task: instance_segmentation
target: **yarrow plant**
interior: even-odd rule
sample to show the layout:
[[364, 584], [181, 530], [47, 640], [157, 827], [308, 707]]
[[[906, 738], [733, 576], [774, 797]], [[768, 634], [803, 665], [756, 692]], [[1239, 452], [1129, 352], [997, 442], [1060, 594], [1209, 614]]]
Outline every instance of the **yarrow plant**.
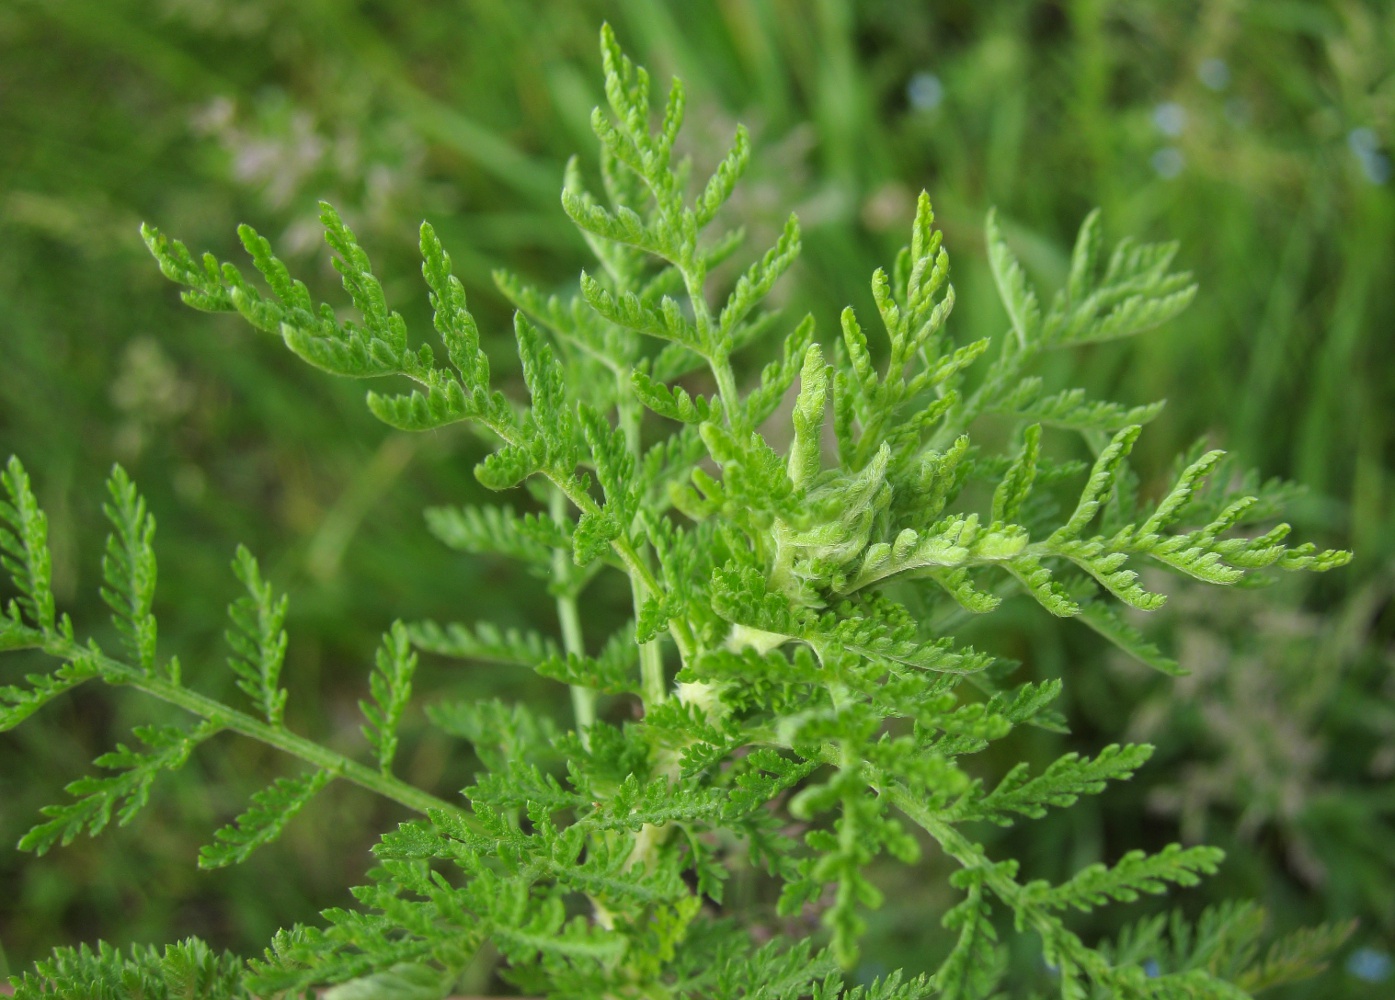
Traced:
[[[1234, 998], [1313, 972], [1344, 932], [1324, 927], [1258, 952], [1263, 914], [1243, 904], [1208, 911], [1197, 923], [1157, 916], [1093, 945], [1070, 929], [1070, 913], [1192, 884], [1217, 869], [1222, 853], [1206, 845], [1135, 851], [1051, 885], [983, 847], [982, 826], [1039, 817], [1133, 774], [1150, 756], [1145, 744], [1064, 755], [1038, 774], [1019, 763], [994, 782], [971, 776], [964, 761], [1023, 725], [1060, 730], [1059, 680], [1013, 682], [1012, 667], [955, 640], [948, 630], [1021, 594], [1055, 617], [1078, 620], [1151, 668], [1179, 670], [1120, 613], [1164, 603], [1136, 574], [1141, 563], [1221, 586], [1345, 564], [1348, 553], [1286, 543], [1287, 525], [1248, 535], [1245, 526], [1276, 517], [1278, 490], [1229, 473], [1216, 450], [1187, 455], [1161, 498], [1145, 500], [1125, 460], [1156, 405], [1132, 407], [1044, 389], [1031, 366], [1045, 352], [1131, 336], [1175, 317], [1195, 294], [1189, 276], [1170, 271], [1175, 247], [1124, 242], [1107, 253], [1095, 214], [1080, 229], [1065, 286], [1044, 305], [989, 215], [987, 251], [1011, 327], [998, 342], [956, 343], [947, 327], [955, 295], [928, 196], [920, 195], [907, 247], [871, 280], [878, 330], [847, 308], [830, 349], [816, 343], [813, 317], [792, 324], [761, 304], [800, 252], [797, 220], [719, 296], [711, 273], [741, 250], [741, 233], [713, 229], [751, 154], [745, 131], [701, 186], [673, 153], [685, 109], [678, 81], [655, 117], [648, 75], [622, 54], [608, 28], [601, 33], [608, 111], [594, 111], [603, 189], [592, 194], [573, 160], [561, 200], [598, 259], [571, 299], [545, 295], [511, 273], [495, 277], [512, 304], [527, 404], [500, 393], [451, 260], [429, 224], [421, 227], [423, 270], [443, 351], [412, 341], [349, 227], [325, 204], [321, 220], [358, 320], [316, 301], [250, 226], [239, 234], [265, 285], [148, 227], [142, 232], [161, 269], [193, 308], [237, 314], [336, 376], [411, 379], [411, 392], [369, 392], [369, 409], [391, 427], [420, 432], [464, 421], [498, 445], [475, 470], [491, 490], [529, 486], [540, 510], [469, 506], [428, 510], [429, 527], [453, 548], [516, 557], [548, 579], [557, 604], [558, 636], [501, 630], [489, 624], [395, 623], [383, 639], [361, 704], [371, 761], [352, 760], [285, 726], [286, 606], [244, 548], [232, 563], [246, 594], [230, 606], [229, 663], [249, 704], [235, 708], [202, 694], [156, 643], [154, 517], [120, 467], [110, 477], [103, 593], [122, 637], [119, 650], [85, 640], [54, 604], [45, 519], [17, 458], [5, 469], [0, 547], [19, 594], [0, 618], [0, 649], [42, 649], [59, 663], [0, 691], [0, 728], [9, 729], [66, 691], [91, 680], [130, 687], [188, 710], [191, 727], [138, 727], [139, 747], [118, 746], [20, 841], [36, 853], [135, 818], [158, 779], [218, 732], [234, 731], [285, 751], [302, 769], [272, 783], [199, 854], [202, 868], [234, 864], [274, 838], [331, 781], [357, 783], [419, 814], [380, 839], [370, 883], [353, 891], [359, 905], [278, 933], [263, 957], [245, 963], [192, 940], [160, 950], [63, 949], [12, 982], [19, 997], [213, 997], [442, 998], [488, 948], [519, 989], [556, 998], [986, 998], [1000, 994], [1008, 931], [1036, 936], [1063, 997]], [[392, 771], [420, 653], [517, 665], [571, 686], [570, 728], [525, 705], [476, 700], [427, 705], [430, 722], [471, 745], [482, 768], [460, 795], [410, 786]], [[911, 865], [929, 842], [957, 865], [941, 953], [924, 968], [845, 988], [879, 891], [866, 872], [882, 854]], [[821, 929], [756, 942], [750, 916], [723, 898], [730, 871], [755, 865], [779, 886], [778, 916], [818, 915]], [[634, 618], [610, 637], [584, 636], [578, 600], [601, 573], [628, 579]], [[731, 359], [748, 344], [782, 334], [783, 350], [744, 391]], [[969, 429], [988, 413], [1013, 430], [1004, 455], [973, 445]], [[1053, 459], [1045, 432], [1082, 435], [1094, 463]], [[623, 696], [639, 708], [631, 722], [598, 713], [598, 695]]]

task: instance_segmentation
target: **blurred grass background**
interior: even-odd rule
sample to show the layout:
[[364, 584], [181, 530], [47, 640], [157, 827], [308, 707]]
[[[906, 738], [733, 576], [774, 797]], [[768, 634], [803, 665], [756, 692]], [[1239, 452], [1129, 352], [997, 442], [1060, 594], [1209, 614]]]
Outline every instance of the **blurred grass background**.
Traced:
[[[566, 156], [595, 160], [587, 114], [601, 100], [596, 31], [603, 19], [658, 80], [680, 74], [690, 95], [686, 144], [700, 169], [719, 158], [738, 119], [751, 127], [757, 153], [732, 212], [763, 248], [792, 207], [806, 230], [803, 262], [777, 293], [815, 313], [827, 343], [843, 304], [871, 308], [867, 276], [904, 241], [918, 190], [929, 189], [954, 262], [957, 336], [998, 335], [1006, 324], [982, 256], [981, 218], [995, 204], [1033, 276], [1053, 288], [1081, 217], [1101, 204], [1108, 234], [1173, 240], [1202, 285], [1196, 305], [1162, 332], [1055, 360], [1047, 381], [1134, 403], [1170, 399], [1135, 451], [1145, 487], [1157, 488], [1173, 455], [1201, 436], [1308, 488], [1292, 513], [1307, 537], [1357, 550], [1349, 570], [1255, 594], [1176, 594], [1151, 627], [1195, 674], [1179, 683], [1141, 675], [1076, 630], [1028, 612], [998, 617], [982, 644], [1023, 661], [1027, 675], [1066, 674], [1074, 737], [1039, 736], [1012, 748], [1038, 759], [1127, 737], [1158, 743], [1156, 761], [1125, 789], [998, 836], [994, 850], [1048, 879], [1138, 845], [1201, 837], [1232, 851], [1223, 875], [1173, 900], [1135, 905], [1130, 914], [1245, 894], [1265, 902], [1278, 929], [1355, 915], [1363, 923], [1320, 995], [1364, 997], [1395, 980], [1395, 684], [1392, 680], [1395, 569], [1395, 179], [1395, 7], [1378, 0], [1006, 0], [1002, 3], [802, 0], [454, 0], [432, 3], [241, 0], [11, 0], [0, 9], [0, 451], [24, 459], [51, 517], [56, 586], [80, 626], [99, 630], [100, 483], [115, 460], [136, 477], [159, 519], [161, 640], [209, 692], [233, 693], [221, 643], [234, 545], [245, 541], [291, 596], [290, 723], [345, 748], [358, 745], [355, 709], [377, 634], [399, 615], [553, 626], [546, 593], [512, 567], [458, 558], [426, 535], [420, 507], [479, 499], [473, 440], [450, 433], [404, 439], [366, 415], [361, 386], [325, 379], [236, 321], [186, 310], [139, 243], [140, 220], [225, 258], [237, 258], [236, 223], [254, 223], [324, 298], [340, 301], [314, 218], [317, 198], [331, 199], [358, 230], [395, 305], [422, 331], [428, 322], [415, 245], [417, 222], [430, 217], [454, 258], [503, 376], [513, 375], [507, 308], [488, 277], [501, 264], [566, 290], [588, 257], [556, 199]], [[206, 874], [193, 867], [198, 844], [287, 762], [224, 736], [132, 826], [38, 859], [0, 851], [0, 964], [20, 969], [58, 942], [168, 940], [191, 932], [252, 955], [276, 928], [346, 902], [377, 832], [401, 817], [350, 789], [334, 788], [241, 870]], [[0, 740], [0, 843], [11, 844], [92, 758], [162, 708], [85, 691]], [[877, 917], [864, 971], [920, 967], [946, 947], [944, 873], [932, 859]], [[485, 670], [439, 667], [423, 679], [427, 688], [562, 700], [551, 687]], [[404, 765], [415, 780], [459, 788], [469, 759], [422, 731]], [[1046, 975], [1023, 959], [1019, 983]]]

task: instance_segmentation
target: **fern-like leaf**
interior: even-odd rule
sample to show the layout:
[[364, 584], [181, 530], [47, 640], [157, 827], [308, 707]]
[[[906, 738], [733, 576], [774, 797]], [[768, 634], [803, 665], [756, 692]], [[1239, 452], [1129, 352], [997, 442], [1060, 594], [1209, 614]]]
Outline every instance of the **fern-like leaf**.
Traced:
[[380, 769], [385, 774], [389, 772], [398, 746], [397, 730], [410, 697], [417, 661], [409, 631], [403, 623], [397, 621], [385, 636], [376, 658], [376, 666], [370, 678], [371, 701], [361, 700], [359, 704], [367, 723], [362, 730], [376, 754]]
[[1139, 630], [1124, 620], [1117, 610], [1101, 601], [1089, 601], [1080, 610], [1080, 620], [1133, 658], [1162, 673], [1174, 676], [1180, 676], [1187, 673], [1175, 659], [1167, 656]]
[[491, 623], [481, 622], [472, 627], [455, 622], [443, 626], [431, 621], [406, 625], [407, 633], [414, 645], [423, 650], [454, 658], [532, 668], [544, 660], [559, 654], [555, 642], [537, 632], [512, 629], [501, 629]]
[[20, 849], [43, 855], [56, 844], [68, 845], [86, 827], [89, 835], [96, 836], [110, 823], [115, 813], [118, 824], [124, 826], [147, 804], [152, 784], [161, 771], [176, 770], [184, 764], [196, 746], [216, 733], [220, 727], [213, 723], [205, 723], [188, 732], [174, 727], [137, 726], [135, 734], [149, 749], [148, 754], [132, 750], [121, 744], [95, 761], [98, 766], [118, 773], [108, 776], [88, 776], [70, 783], [64, 790], [78, 800], [71, 803], [44, 807], [41, 811], [48, 819], [32, 828], [19, 842]]
[[610, 694], [616, 694], [639, 691], [639, 680], [633, 627], [624, 626], [612, 635], [599, 656], [593, 657], [572, 653], [565, 656], [551, 655], [536, 665], [537, 672], [546, 677]]
[[[33, 494], [27, 473], [17, 457], [11, 456], [1, 477], [9, 500], [0, 502], [0, 565], [9, 572], [19, 592], [19, 606], [35, 628], [44, 635], [54, 632], [56, 615], [52, 584], [52, 565], [47, 540], [47, 518]], [[24, 633], [19, 615], [11, 607], [6, 616], [11, 624], [6, 631], [17, 637]]]
[[986, 224], [986, 235], [991, 269], [1002, 301], [1007, 310], [1018, 348], [1023, 349], [1035, 342], [1039, 334], [1041, 311], [1035, 292], [1031, 288], [1024, 271], [1002, 236], [995, 211], [990, 211]]
[[138, 997], [144, 1000], [249, 1000], [252, 996], [244, 982], [245, 962], [229, 952], [217, 953], [195, 937], [159, 949], [135, 945], [126, 954], [102, 942], [94, 949], [85, 946], [56, 949], [51, 956], [35, 963], [34, 971], [12, 978], [15, 1000], [48, 1000], [55, 997], [83, 1000], [113, 997]]
[[263, 581], [256, 558], [244, 546], [239, 546], [233, 562], [234, 573], [248, 592], [229, 605], [229, 616], [233, 626], [224, 635], [234, 654], [228, 661], [237, 678], [238, 687], [257, 705], [272, 726], [281, 726], [287, 694], [278, 681], [289, 641], [283, 627], [289, 600], [285, 595], [276, 598], [269, 583]]
[[1113, 866], [1090, 865], [1062, 884], [1053, 887], [1044, 882], [1029, 883], [1025, 890], [1034, 904], [1059, 909], [1070, 907], [1086, 912], [1112, 899], [1131, 903], [1142, 893], [1158, 894], [1165, 892], [1169, 882], [1183, 887], [1198, 884], [1201, 874], [1214, 874], [1225, 852], [1209, 846], [1185, 848], [1178, 844], [1171, 844], [1158, 853], [1150, 855], [1140, 850], [1130, 851]]
[[1263, 959], [1242, 973], [1237, 980], [1237, 985], [1246, 992], [1255, 993], [1275, 987], [1311, 978], [1322, 972], [1332, 958], [1356, 929], [1355, 920], [1341, 923], [1332, 923], [1301, 929], [1275, 942], [1264, 955]]
[[216, 842], [200, 848], [198, 864], [201, 868], [214, 869], [242, 862], [255, 850], [279, 837], [285, 826], [333, 778], [327, 771], [319, 770], [304, 778], [281, 778], [265, 789], [253, 795], [248, 809], [236, 818], [235, 822], [214, 832]]
[[507, 506], [480, 506], [466, 505], [459, 507], [442, 507], [428, 508], [425, 513], [427, 524], [433, 535], [453, 549], [479, 554], [495, 554], [510, 557], [543, 572], [550, 573], [552, 556], [555, 549], [571, 550], [570, 526], [546, 516], [531, 513], [520, 515]]
[[99, 675], [99, 668], [93, 657], [81, 655], [46, 674], [31, 674], [25, 677], [28, 687], [9, 685], [0, 688], [0, 733], [12, 729], [59, 695]]
[[975, 877], [979, 873], [967, 871], [952, 876], [953, 883], [966, 887], [966, 899], [947, 911], [941, 921], [946, 930], [958, 931], [958, 937], [950, 953], [934, 976], [933, 983], [945, 1000], [978, 1000], [991, 995], [1004, 971], [1006, 952], [998, 943], [998, 935], [991, 921], [991, 908], [985, 900], [981, 880]]
[[1038, 777], [1028, 778], [1026, 763], [1021, 763], [1011, 769], [991, 792], [981, 796], [969, 795], [960, 801], [952, 814], [958, 820], [979, 819], [1010, 826], [1010, 813], [1018, 813], [1033, 818], [1044, 816], [1048, 807], [1069, 807], [1083, 794], [1099, 794], [1107, 781], [1128, 779], [1151, 756], [1153, 748], [1147, 745], [1111, 745], [1106, 747], [1092, 759], [1071, 753], [1057, 759]]

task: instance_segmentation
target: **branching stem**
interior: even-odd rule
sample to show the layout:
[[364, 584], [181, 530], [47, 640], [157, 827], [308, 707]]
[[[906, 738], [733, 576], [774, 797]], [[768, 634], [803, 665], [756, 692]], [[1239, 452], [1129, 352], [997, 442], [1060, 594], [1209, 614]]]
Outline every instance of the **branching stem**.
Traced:
[[56, 637], [44, 645], [45, 652], [66, 661], [84, 659], [96, 666], [109, 683], [127, 685], [183, 709], [200, 718], [259, 741], [424, 815], [435, 809], [463, 816], [465, 812], [459, 807], [394, 777], [362, 764], [281, 727], [273, 726], [206, 696], [82, 646], [70, 639]]

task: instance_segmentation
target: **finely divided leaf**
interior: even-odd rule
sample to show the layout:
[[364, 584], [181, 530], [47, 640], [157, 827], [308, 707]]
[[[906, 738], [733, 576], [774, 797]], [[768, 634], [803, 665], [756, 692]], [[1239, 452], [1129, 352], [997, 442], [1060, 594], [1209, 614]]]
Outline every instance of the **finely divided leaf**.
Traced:
[[534, 758], [555, 755], [558, 729], [550, 719], [536, 714], [522, 704], [506, 704], [498, 699], [483, 700], [460, 700], [427, 706], [426, 713], [431, 722], [445, 733], [469, 742], [484, 762], [493, 769], [502, 769], [513, 763], [530, 762]]
[[228, 608], [232, 626], [224, 635], [234, 654], [228, 661], [237, 678], [237, 685], [254, 701], [272, 726], [281, 726], [287, 694], [278, 683], [289, 639], [283, 627], [289, 599], [284, 595], [276, 598], [269, 583], [262, 580], [256, 558], [244, 547], [239, 545], [233, 564], [234, 573], [247, 590], [247, 594], [235, 600]]
[[414, 645], [423, 650], [454, 658], [533, 668], [540, 662], [558, 653], [554, 640], [530, 630], [502, 629], [488, 622], [480, 622], [472, 627], [457, 622], [442, 626], [432, 621], [406, 624], [407, 633]]
[[333, 777], [327, 772], [319, 769], [304, 778], [278, 778], [272, 785], [252, 796], [250, 807], [231, 824], [215, 831], [216, 842], [200, 849], [198, 864], [200, 868], [211, 869], [242, 862], [255, 850], [279, 837], [285, 826]]
[[658, 414], [673, 420], [692, 424], [721, 419], [720, 403], [717, 399], [700, 396], [692, 397], [680, 386], [671, 386], [653, 379], [641, 369], [631, 372], [631, 382], [636, 396], [643, 405]]
[[892, 542], [880, 542], [868, 547], [856, 572], [841, 592], [852, 592], [898, 574], [925, 571], [932, 573], [969, 566], [1011, 562], [1022, 555], [1028, 543], [1027, 532], [1017, 525], [995, 523], [983, 526], [976, 513], [964, 517], [946, 518], [922, 533], [910, 528], [902, 529]]
[[1256, 993], [1276, 986], [1311, 978], [1324, 970], [1330, 961], [1355, 930], [1358, 922], [1353, 920], [1342, 923], [1331, 923], [1300, 929], [1275, 942], [1269, 949], [1262, 960], [1253, 965], [1237, 978], [1237, 984], [1248, 993]]
[[80, 655], [73, 660], [58, 667], [48, 674], [30, 674], [25, 677], [28, 687], [9, 685], [0, 688], [0, 733], [12, 729], [57, 696], [96, 676], [99, 670], [89, 656]]
[[592, 689], [608, 694], [639, 693], [640, 679], [637, 667], [638, 659], [633, 626], [627, 625], [614, 632], [599, 656], [593, 657], [569, 652], [565, 657], [555, 654], [537, 664], [536, 669], [539, 674], [568, 684]]
[[941, 921], [946, 929], [959, 932], [953, 948], [933, 977], [932, 982], [944, 1000], [980, 1000], [990, 995], [1004, 971], [1007, 950], [999, 945], [997, 932], [991, 921], [991, 908], [984, 899], [981, 882], [970, 877], [972, 873], [966, 872], [953, 878], [956, 883], [967, 883], [967, 894], [964, 900], [947, 911]]
[[545, 446], [549, 461], [564, 468], [575, 464], [574, 423], [568, 403], [564, 371], [550, 345], [522, 313], [515, 313], [515, 331], [523, 374], [533, 403], [529, 423], [531, 431]]
[[110, 501], [102, 508], [116, 531], [108, 537], [103, 562], [105, 585], [101, 591], [103, 599], [113, 610], [113, 621], [123, 637], [125, 647], [134, 664], [147, 674], [153, 674], [155, 666], [157, 626], [151, 610], [156, 583], [156, 560], [152, 545], [155, 523], [144, 501], [120, 465], [114, 467], [107, 484]]
[[[32, 491], [27, 473], [17, 457], [11, 456], [0, 479], [4, 484], [9, 501], [0, 501], [0, 563], [10, 574], [19, 592], [19, 605], [34, 626], [46, 635], [54, 630], [56, 613], [51, 583], [51, 558], [47, 543], [47, 519]], [[19, 619], [11, 610], [9, 617], [12, 622]]]
[[1150, 745], [1112, 745], [1106, 747], [1092, 759], [1071, 753], [1056, 760], [1039, 776], [1029, 779], [1025, 762], [1014, 766], [991, 792], [981, 796], [967, 795], [954, 809], [955, 820], [982, 819], [1006, 826], [1012, 823], [1009, 813], [1018, 813], [1035, 819], [1045, 815], [1047, 807], [1069, 807], [1080, 795], [1101, 793], [1107, 780], [1126, 780], [1151, 756], [1153, 749]]
[[78, 800], [72, 803], [44, 807], [41, 811], [48, 820], [35, 826], [19, 842], [19, 848], [42, 855], [56, 844], [68, 845], [86, 826], [89, 835], [95, 836], [107, 826], [115, 813], [119, 825], [125, 826], [148, 801], [151, 786], [160, 771], [177, 769], [184, 764], [195, 747], [218, 731], [219, 725], [206, 721], [189, 733], [174, 727], [137, 727], [134, 734], [150, 749], [149, 754], [132, 750], [121, 744], [95, 761], [98, 766], [118, 773], [108, 776], [88, 776], [70, 783], [64, 789]]
[[142, 237], [163, 275], [168, 279], [187, 288], [180, 293], [181, 300], [193, 308], [210, 312], [232, 311], [234, 307], [225, 288], [217, 260], [210, 254], [204, 254], [201, 261], [196, 262], [187, 247], [180, 241], [171, 239], [154, 227], [142, 222], [140, 230]]
[[42, 632], [25, 624], [18, 601], [11, 601], [0, 613], [0, 652], [31, 648], [42, 646], [45, 638]]
[[1011, 322], [1018, 349], [1023, 349], [1036, 342], [1041, 322], [1040, 309], [1036, 295], [1029, 284], [1024, 271], [1004, 240], [997, 221], [996, 210], [991, 210], [987, 216], [986, 231], [990, 266], [1002, 301]]
[[1049, 395], [1042, 395], [1042, 380], [1037, 377], [1023, 378], [1013, 391], [991, 402], [988, 408], [993, 412], [1008, 414], [1054, 427], [1082, 432], [1095, 431], [1112, 434], [1130, 425], [1149, 423], [1162, 412], [1166, 403], [1158, 402], [1131, 407], [1118, 403], [1087, 398], [1084, 389], [1069, 389]]
[[791, 214], [776, 245], [769, 250], [760, 261], [754, 263], [740, 278], [719, 315], [719, 328], [722, 338], [730, 337], [738, 324], [770, 291], [778, 279], [791, 267], [798, 256], [801, 248], [799, 227], [797, 217]]
[[1049, 612], [1059, 617], [1070, 617], [1080, 613], [1081, 608], [1070, 596], [1068, 591], [1036, 557], [1028, 553], [1008, 561], [1005, 566], [1031, 596]]
[[732, 148], [719, 164], [696, 201], [695, 207], [697, 228], [703, 228], [713, 219], [720, 208], [730, 197], [736, 184], [748, 165], [751, 147], [748, 132], [744, 125], [737, 124]]
[[746, 427], [757, 427], [775, 411], [799, 374], [807, 351], [813, 342], [814, 320], [811, 315], [806, 315], [784, 341], [781, 358], [771, 361], [762, 368], [758, 386], [745, 397], [742, 417]]
[[451, 548], [477, 554], [494, 554], [507, 556], [549, 574], [554, 549], [571, 550], [571, 526], [543, 514], [530, 513], [518, 515], [508, 505], [488, 506], [463, 505], [458, 507], [433, 507], [424, 511], [428, 528], [438, 539]]
[[1139, 630], [1124, 620], [1117, 610], [1102, 601], [1089, 601], [1080, 610], [1080, 620], [1129, 655], [1150, 667], [1168, 675], [1181, 676], [1187, 673], [1175, 660], [1167, 656]]
[[1073, 908], [1087, 912], [1110, 901], [1133, 902], [1141, 893], [1162, 894], [1170, 883], [1185, 887], [1196, 885], [1202, 875], [1214, 874], [1225, 853], [1219, 849], [1207, 846], [1184, 848], [1179, 844], [1171, 844], [1158, 853], [1149, 855], [1140, 850], [1129, 851], [1112, 867], [1097, 863], [1082, 870], [1066, 882], [1056, 886], [1040, 881], [1029, 883], [1025, 891], [1033, 904], [1058, 909]]
[[1018, 522], [1021, 509], [1030, 493], [1035, 478], [1040, 450], [1041, 424], [1032, 424], [1023, 431], [1023, 446], [994, 493], [992, 508], [992, 522]]
[[1141, 425], [1131, 425], [1118, 432], [1100, 453], [1092, 469], [1088, 482], [1080, 497], [1076, 508], [1066, 523], [1052, 535], [1052, 540], [1078, 538], [1110, 495], [1121, 467], [1141, 432]]
[[446, 371], [423, 368], [414, 374], [422, 388], [407, 394], [381, 394], [370, 390], [365, 398], [370, 412], [381, 421], [398, 430], [413, 432], [430, 430], [493, 413], [499, 409], [495, 397], [488, 397], [483, 390], [467, 396], [458, 379]]
[[698, 331], [685, 316], [675, 300], [665, 295], [656, 306], [645, 302], [632, 292], [626, 291], [614, 296], [591, 276], [583, 272], [581, 278], [581, 292], [586, 301], [600, 316], [617, 325], [646, 335], [673, 342], [701, 354], [706, 354], [709, 349], [700, 336]]
[[410, 697], [413, 677], [418, 662], [408, 629], [402, 622], [395, 622], [383, 642], [376, 659], [376, 667], [370, 678], [371, 701], [361, 700], [359, 704], [367, 723], [361, 730], [376, 752], [380, 769], [385, 774], [389, 772], [398, 744], [397, 728]]
[[480, 334], [473, 316], [468, 309], [463, 286], [452, 272], [451, 262], [433, 228], [423, 221], [420, 232], [420, 248], [423, 259], [422, 273], [431, 290], [430, 301], [434, 311], [434, 325], [446, 348], [450, 361], [460, 374], [465, 386], [473, 390], [488, 390], [490, 371], [488, 358], [480, 346]]
[[628, 532], [639, 502], [635, 480], [635, 460], [622, 427], [612, 427], [606, 417], [588, 405], [582, 403], [578, 410], [583, 436], [605, 498], [604, 513], [614, 521], [619, 533]]
[[822, 352], [817, 344], [811, 344], [805, 354], [800, 377], [800, 390], [796, 400], [793, 415], [794, 435], [789, 448], [788, 471], [789, 478], [796, 488], [803, 488], [810, 484], [821, 469], [821, 438], [832, 367], [825, 365]]
[[611, 212], [598, 205], [588, 196], [569, 189], [562, 192], [562, 207], [575, 224], [585, 232], [609, 241], [635, 247], [671, 260], [678, 256], [678, 249], [673, 240], [647, 226], [640, 215], [627, 207], [622, 206]]
[[1188, 274], [1168, 271], [1177, 249], [1177, 244], [1137, 244], [1127, 239], [1121, 242], [1112, 254], [1102, 276], [1097, 272], [1103, 246], [1096, 211], [1084, 221], [1073, 253], [1067, 286], [1056, 295], [1044, 325], [1043, 342], [1051, 348], [1117, 339], [1133, 335], [1164, 323], [1188, 307], [1197, 290]]
[[441, 1000], [450, 993], [457, 974], [446, 974], [434, 966], [418, 963], [398, 963], [386, 969], [342, 983], [323, 992], [323, 1000]]
[[74, 1000], [106, 1000], [110, 997], [172, 1000], [251, 1000], [245, 982], [246, 962], [230, 952], [214, 953], [204, 942], [192, 937], [162, 948], [133, 945], [125, 955], [108, 944], [55, 949], [51, 955], [34, 963], [34, 970], [12, 978], [15, 1000], [44, 1000], [58, 997]]
[[400, 356], [407, 348], [405, 324], [400, 315], [390, 311], [380, 283], [374, 275], [368, 256], [359, 244], [355, 235], [328, 202], [320, 202], [320, 220], [325, 228], [325, 240], [336, 253], [332, 263], [342, 277], [342, 283], [363, 318], [367, 331], [375, 340], [371, 348], [373, 354], [379, 353], [379, 342], [393, 354]]

